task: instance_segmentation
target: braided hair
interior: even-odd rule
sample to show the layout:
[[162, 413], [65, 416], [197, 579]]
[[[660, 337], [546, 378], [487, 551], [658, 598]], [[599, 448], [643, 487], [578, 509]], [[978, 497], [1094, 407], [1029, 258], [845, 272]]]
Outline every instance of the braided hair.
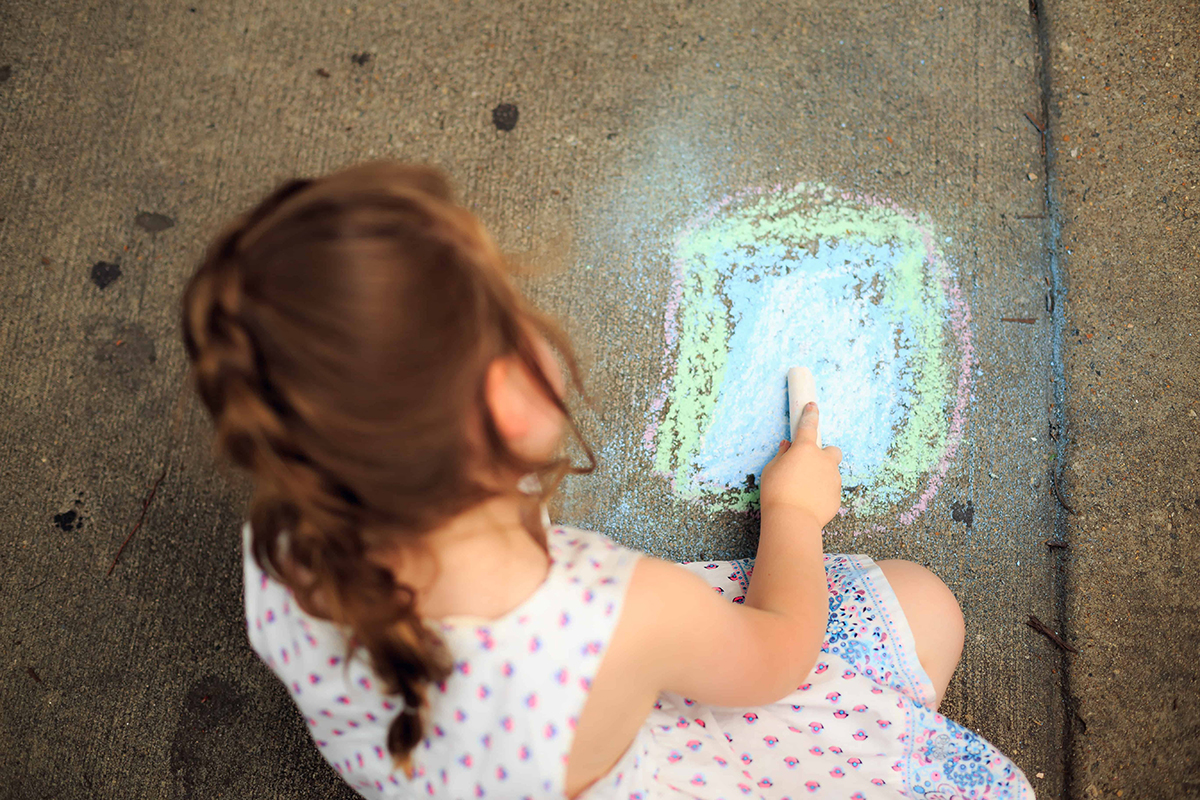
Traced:
[[[388, 727], [387, 746], [397, 764], [411, 773], [410, 752], [424, 737], [426, 689], [449, 676], [452, 666], [443, 642], [415, 613], [415, 592], [372, 556], [395, 550], [481, 502], [505, 492], [523, 499], [522, 518], [532, 537], [547, 547], [538, 509], [566, 474], [590, 474], [597, 462], [568, 409], [541, 368], [528, 332], [537, 331], [561, 353], [577, 389], [585, 396], [577, 363], [561, 328], [530, 306], [513, 286], [497, 248], [474, 216], [454, 203], [445, 177], [431, 168], [375, 161], [318, 178], [287, 181], [220, 234], [187, 285], [182, 300], [183, 336], [195, 387], [215, 423], [215, 451], [250, 473], [255, 486], [249, 514], [252, 554], [261, 569], [289, 586], [303, 609], [351, 628], [347, 661], [361, 646], [388, 693], [402, 697], [405, 706]], [[565, 417], [591, 463], [580, 468], [561, 456], [544, 463], [529, 462], [508, 449], [487, 408], [484, 391], [486, 367], [494, 358], [516, 354]], [[541, 494], [527, 496], [516, 489], [516, 477], [532, 472], [540, 477]], [[496, 465], [508, 483], [480, 478], [480, 463]]]

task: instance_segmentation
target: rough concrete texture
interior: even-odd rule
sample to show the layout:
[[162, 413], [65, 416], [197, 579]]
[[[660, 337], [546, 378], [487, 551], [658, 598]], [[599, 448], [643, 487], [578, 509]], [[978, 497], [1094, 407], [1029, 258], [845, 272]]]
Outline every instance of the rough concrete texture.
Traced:
[[1200, 225], [1200, 6], [1193, 2], [1153, 3], [1055, 1], [1047, 9], [1050, 124], [1048, 132], [1056, 254], [1065, 269], [1066, 299], [1062, 346], [1065, 357], [1064, 493], [1075, 514], [1064, 517], [1070, 546], [1064, 557], [1066, 634], [1081, 652], [1069, 660], [1068, 689], [1072, 707], [1068, 761], [1074, 797], [1190, 797], [1200, 795], [1200, 630], [1197, 626], [1200, 561]]
[[[287, 696], [243, 640], [237, 529], [245, 491], [210, 465], [204, 415], [185, 394], [175, 304], [185, 279], [216, 226], [282, 180], [380, 156], [440, 164], [522, 268], [521, 283], [538, 304], [559, 315], [579, 348], [596, 406], [580, 416], [603, 461], [597, 475], [570, 480], [552, 515], [675, 559], [750, 555], [756, 530], [752, 514], [727, 508], [733, 492], [688, 501], [659, 471], [646, 432], [670, 411], [654, 405], [677, 352], [665, 347], [680, 237], [736, 192], [820, 184], [861, 207], [887, 198], [918, 222], [944, 271], [921, 279], [920, 297], [957, 292], [933, 338], [947, 343], [924, 364], [949, 392], [920, 399], [948, 420], [961, 397], [961, 428], [944, 436], [924, 476], [886, 508], [844, 516], [830, 526], [827, 548], [915, 559], [941, 574], [964, 603], [968, 645], [944, 708], [1011, 754], [1044, 796], [1173, 796], [1195, 772], [1195, 634], [1173, 609], [1194, 608], [1196, 508], [1194, 427], [1196, 282], [1194, 103], [1197, 13], [1190, 3], [1093, 7], [1065, 0], [1034, 16], [1025, 0], [964, 3], [634, 3], [452, 2], [309, 4], [78, 2], [58, 6], [12, 0], [0, 10], [0, 341], [0, 665], [0, 798], [353, 797], [317, 754]], [[1023, 624], [1030, 613], [1065, 632], [1083, 651], [1071, 660]], [[165, 476], [119, 563], [107, 574], [159, 476]], [[1063, 495], [1082, 516], [1065, 517], [1049, 480], [1064, 463]], [[1044, 119], [1047, 85], [1052, 109], [1048, 155], [1033, 124]], [[839, 238], [826, 232], [807, 244], [827, 254]], [[1042, 545], [1067, 535], [1066, 553]]]

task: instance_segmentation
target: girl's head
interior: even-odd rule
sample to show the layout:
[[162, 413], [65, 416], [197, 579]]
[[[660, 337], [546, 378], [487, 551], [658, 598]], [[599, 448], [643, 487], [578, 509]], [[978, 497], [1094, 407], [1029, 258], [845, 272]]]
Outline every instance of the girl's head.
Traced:
[[[400, 714], [389, 730], [389, 749], [401, 760], [423, 735], [419, 713], [427, 684], [447, 676], [449, 665], [439, 641], [415, 616], [412, 587], [400, 585], [373, 555], [400, 550], [457, 515], [499, 494], [522, 498], [529, 533], [544, 542], [537, 509], [566, 473], [589, 473], [596, 463], [563, 400], [564, 380], [550, 347], [561, 353], [580, 392], [583, 386], [569, 345], [557, 325], [531, 307], [515, 289], [497, 248], [474, 216], [453, 201], [446, 179], [433, 169], [377, 161], [320, 178], [287, 182], [219, 235], [185, 290], [182, 327], [197, 390], [214, 419], [218, 451], [249, 471], [254, 481], [251, 521], [253, 554], [262, 568], [288, 584], [307, 608], [318, 593], [327, 616], [349, 625], [392, 691], [403, 695], [410, 713]], [[566, 425], [579, 437], [592, 465], [579, 469], [556, 455]], [[520, 477], [532, 472], [541, 478], [541, 496], [526, 495], [517, 487]]]

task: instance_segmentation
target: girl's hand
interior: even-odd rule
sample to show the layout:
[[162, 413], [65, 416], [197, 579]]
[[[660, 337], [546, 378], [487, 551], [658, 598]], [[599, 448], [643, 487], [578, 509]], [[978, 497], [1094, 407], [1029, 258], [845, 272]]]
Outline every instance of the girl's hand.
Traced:
[[761, 505], [763, 510], [787, 507], [791, 512], [811, 516], [819, 529], [831, 520], [840, 508], [841, 480], [838, 468], [843, 455], [838, 447], [817, 448], [816, 437], [819, 414], [816, 403], [809, 402], [803, 410], [794, 442], [781, 441], [778, 453], [766, 467], [761, 475]]

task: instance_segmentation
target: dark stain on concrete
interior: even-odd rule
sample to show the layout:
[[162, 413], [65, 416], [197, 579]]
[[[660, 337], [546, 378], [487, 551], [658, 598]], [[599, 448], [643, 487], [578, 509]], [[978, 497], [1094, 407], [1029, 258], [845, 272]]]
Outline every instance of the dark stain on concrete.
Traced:
[[73, 503], [73, 507], [54, 516], [53, 521], [56, 527], [63, 531], [81, 530], [87, 519], [80, 510], [83, 505], [82, 493], [79, 493]]
[[74, 509], [71, 509], [54, 516], [53, 519], [54, 524], [62, 531], [71, 531], [82, 526], [82, 520]]
[[173, 227], [176, 223], [171, 217], [162, 214], [147, 212], [139, 212], [135, 218], [135, 224], [144, 230], [151, 233], [157, 233]]
[[120, 278], [122, 272], [119, 264], [102, 261], [98, 261], [91, 268], [90, 273], [90, 277], [92, 281], [99, 289], [103, 290]]
[[507, 103], [500, 103], [492, 110], [492, 121], [496, 128], [502, 131], [510, 131], [514, 129], [517, 123], [519, 116], [519, 112], [518, 108], [515, 104]]
[[352, 54], [349, 59], [355, 64], [359, 66], [364, 66], [372, 59], [372, 54], [368, 52], [361, 52], [363, 53]]
[[170, 746], [170, 770], [175, 783], [174, 797], [187, 799], [199, 797], [205, 789], [231, 785], [243, 769], [241, 765], [246, 754], [237, 752], [244, 743], [240, 737], [231, 735], [240, 721], [245, 703], [244, 694], [234, 685], [217, 675], [206, 675], [193, 683], [184, 699]]
[[965, 523], [969, 529], [973, 524], [974, 516], [974, 510], [972, 502], [968, 501], [965, 505], [956, 501], [951, 505], [952, 517], [955, 521]]
[[12, 72], [12, 64], [7, 64], [0, 67], [0, 83], [6, 82], [11, 78]]

